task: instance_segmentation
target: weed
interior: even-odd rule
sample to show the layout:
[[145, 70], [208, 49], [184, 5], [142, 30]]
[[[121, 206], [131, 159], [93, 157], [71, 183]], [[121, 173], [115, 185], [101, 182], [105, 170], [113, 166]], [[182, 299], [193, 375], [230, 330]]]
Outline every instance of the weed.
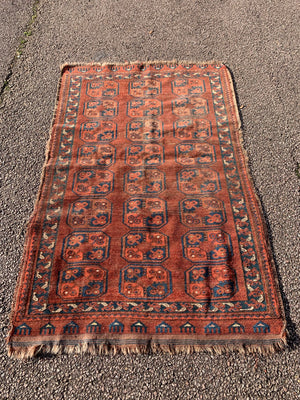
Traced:
[[38, 6], [40, 0], [35, 0], [34, 5], [33, 3], [32, 13], [28, 22], [27, 22], [25, 30], [20, 40], [13, 59], [10, 64], [9, 67], [7, 75], [2, 86], [0, 90], [0, 105], [2, 104], [4, 95], [6, 92], [10, 90], [10, 86], [9, 85], [11, 77], [13, 73], [13, 69], [16, 62], [22, 55], [27, 43], [29, 37], [32, 36], [33, 32], [33, 25], [37, 17]]
[[298, 179], [300, 179], [300, 164], [298, 163], [296, 163], [296, 165], [295, 172]]

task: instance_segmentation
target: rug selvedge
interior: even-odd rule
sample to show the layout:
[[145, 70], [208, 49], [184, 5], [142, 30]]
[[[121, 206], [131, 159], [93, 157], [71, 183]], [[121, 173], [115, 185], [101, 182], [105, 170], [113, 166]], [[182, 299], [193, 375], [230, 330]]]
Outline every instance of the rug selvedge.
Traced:
[[166, 64], [148, 64], [66, 66], [63, 70], [57, 107], [40, 196], [29, 225], [23, 263], [23, 273], [18, 285], [9, 344], [10, 353], [20, 357], [33, 356], [36, 352], [85, 351], [93, 352], [158, 350], [175, 351], [272, 351], [285, 346], [285, 325], [280, 296], [258, 204], [248, 174], [240, 141], [240, 123], [229, 72], [224, 65]]

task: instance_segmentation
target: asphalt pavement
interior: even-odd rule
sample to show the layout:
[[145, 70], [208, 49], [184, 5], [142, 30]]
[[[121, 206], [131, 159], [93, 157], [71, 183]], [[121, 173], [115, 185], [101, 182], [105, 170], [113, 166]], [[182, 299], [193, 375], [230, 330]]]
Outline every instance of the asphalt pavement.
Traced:
[[[235, 399], [239, 400], [266, 399], [300, 399], [300, 342], [299, 337], [300, 315], [299, 188], [300, 178], [298, 93], [299, 59], [299, 12], [296, 0], [264, 0], [60, 0], [2, 0], [0, 14], [0, 61], [1, 99], [0, 110], [1, 182], [0, 205], [1, 220], [0, 235], [0, 317], [1, 324], [0, 367], [0, 398], [4, 400], [35, 399], [64, 400], [71, 399], [162, 400]], [[19, 361], [8, 358], [5, 344], [10, 310], [23, 248], [27, 222], [32, 211], [39, 184], [54, 106], [61, 65], [68, 62], [116, 62], [172, 59], [205, 61], [213, 59], [222, 61], [232, 70], [243, 126], [244, 146], [248, 154], [250, 168], [267, 223], [288, 321], [289, 347], [283, 352], [269, 356], [232, 354], [223, 356], [206, 354], [180, 355], [127, 355], [108, 356], [72, 355], [52, 356], [24, 361]]]

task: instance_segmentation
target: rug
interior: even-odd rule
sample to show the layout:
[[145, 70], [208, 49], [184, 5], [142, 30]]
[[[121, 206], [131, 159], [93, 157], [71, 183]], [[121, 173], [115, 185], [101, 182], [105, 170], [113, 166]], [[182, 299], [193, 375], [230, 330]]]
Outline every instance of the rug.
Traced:
[[220, 63], [201, 64], [166, 62], [113, 65], [67, 65], [62, 68], [57, 103], [39, 195], [29, 224], [21, 272], [17, 287], [8, 342], [9, 354], [21, 358], [31, 357], [38, 353], [89, 352], [93, 354], [165, 351], [173, 353], [205, 350], [219, 353], [231, 351], [268, 353], [285, 347], [286, 337], [284, 314], [275, 271], [259, 204], [250, 180], [240, 138], [240, 122], [231, 76], [226, 66]]

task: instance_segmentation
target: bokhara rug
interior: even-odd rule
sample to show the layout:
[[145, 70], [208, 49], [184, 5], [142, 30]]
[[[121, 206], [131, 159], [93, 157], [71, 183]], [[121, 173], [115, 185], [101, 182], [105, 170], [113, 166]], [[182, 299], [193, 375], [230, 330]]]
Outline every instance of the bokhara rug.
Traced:
[[270, 352], [285, 347], [285, 321], [275, 271], [269, 251], [260, 209], [248, 174], [240, 139], [240, 122], [230, 74], [223, 64], [134, 63], [121, 65], [75, 65], [63, 67], [56, 109], [42, 182], [34, 213], [30, 221], [11, 323], [12, 327], [8, 341], [9, 353], [17, 357], [30, 357], [39, 352], [89, 352], [100, 355], [110, 350], [126, 352], [167, 351], [171, 352], [208, 350], [220, 353], [227, 350]]

